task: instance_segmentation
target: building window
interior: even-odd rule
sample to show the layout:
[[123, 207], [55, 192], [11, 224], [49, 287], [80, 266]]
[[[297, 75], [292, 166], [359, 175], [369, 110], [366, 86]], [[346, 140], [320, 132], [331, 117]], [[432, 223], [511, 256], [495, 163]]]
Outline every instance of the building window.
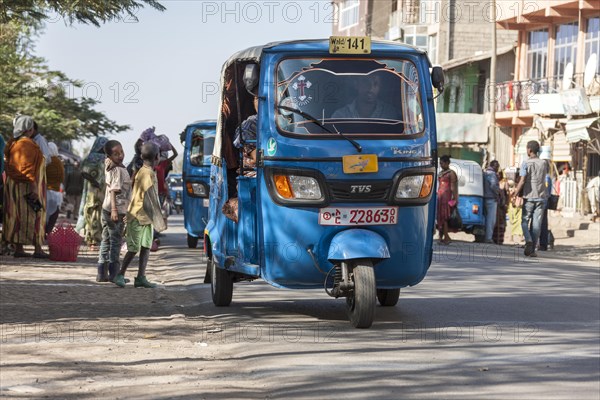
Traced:
[[404, 31], [404, 41], [405, 43], [418, 48], [425, 51], [428, 51], [428, 43], [427, 26], [414, 25], [412, 26], [407, 26]]
[[554, 62], [554, 75], [559, 78], [563, 77], [566, 65], [572, 62], [575, 71], [576, 63], [576, 49], [578, 33], [578, 22], [573, 22], [571, 23], [558, 25], [556, 31], [555, 51]]
[[438, 47], [437, 40], [437, 36], [438, 35], [434, 34], [429, 36], [428, 50], [428, 54], [431, 62], [433, 64], [437, 64], [437, 51], [438, 53], [437, 45]]
[[[585, 63], [589, 60], [592, 54], [595, 54], [596, 60], [600, 55], [600, 16], [595, 18], [591, 18], [587, 20], [587, 26], [585, 38]], [[596, 67], [596, 74], [600, 74], [600, 62], [597, 62]]]
[[547, 67], [548, 41], [548, 32], [547, 28], [542, 30], [530, 31], [528, 34], [528, 47], [527, 54], [528, 76], [531, 79], [542, 79], [546, 78]]
[[357, 25], [359, 21], [359, 0], [345, 0], [340, 3], [340, 22], [339, 29], [346, 29], [353, 26]]

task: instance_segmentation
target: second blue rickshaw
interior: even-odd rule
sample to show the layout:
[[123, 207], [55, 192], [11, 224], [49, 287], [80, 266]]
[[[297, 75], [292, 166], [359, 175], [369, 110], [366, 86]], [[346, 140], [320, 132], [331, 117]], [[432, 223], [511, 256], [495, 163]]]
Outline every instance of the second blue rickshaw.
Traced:
[[184, 225], [187, 232], [187, 243], [189, 248], [195, 248], [202, 237], [208, 219], [210, 162], [215, 136], [216, 120], [199, 120], [188, 125], [181, 134], [180, 138], [184, 146], [182, 174], [183, 182], [183, 199]]

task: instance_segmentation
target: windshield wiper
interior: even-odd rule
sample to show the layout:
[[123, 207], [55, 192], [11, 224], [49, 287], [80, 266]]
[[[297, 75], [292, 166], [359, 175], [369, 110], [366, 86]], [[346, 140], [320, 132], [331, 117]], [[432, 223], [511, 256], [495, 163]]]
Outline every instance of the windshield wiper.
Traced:
[[314, 123], [321, 128], [327, 132], [333, 134], [337, 134], [352, 144], [356, 148], [358, 152], [362, 152], [362, 148], [360, 144], [354, 140], [346, 136], [342, 133], [337, 130], [333, 131], [328, 128], [323, 124], [316, 118], [298, 109], [282, 105], [278, 105], [277, 108], [295, 113], [301, 116], [307, 120]]

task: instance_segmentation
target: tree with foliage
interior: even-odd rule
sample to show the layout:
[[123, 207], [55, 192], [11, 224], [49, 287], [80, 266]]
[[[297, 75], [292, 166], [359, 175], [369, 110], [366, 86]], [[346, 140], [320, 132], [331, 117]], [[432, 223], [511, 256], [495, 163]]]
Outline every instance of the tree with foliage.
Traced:
[[[108, 1], [76, 0], [64, 1], [16, 0], [10, 1], [0, 0], [0, 133], [6, 138], [12, 137], [12, 121], [17, 113], [31, 115], [38, 123], [42, 132], [49, 140], [58, 141], [76, 139], [125, 131], [130, 127], [126, 125], [120, 125], [109, 119], [105, 114], [94, 109], [98, 102], [90, 98], [75, 98], [71, 95], [74, 88], [83, 87], [83, 82], [70, 79], [62, 72], [49, 70], [44, 59], [33, 55], [35, 39], [43, 26], [43, 20], [48, 17], [49, 12], [57, 12], [72, 23], [76, 21], [95, 25], [117, 18], [121, 13], [131, 14], [142, 5], [139, 1]], [[160, 10], [165, 8], [155, 1], [143, 1], [151, 6]]]
[[117, 20], [125, 15], [132, 19], [138, 21], [135, 12], [147, 5], [159, 11], [165, 11], [165, 7], [155, 0], [33, 0], [0, 0], [0, 23], [5, 23], [16, 20], [24, 21], [31, 20], [39, 22], [49, 18], [52, 13], [58, 14], [70, 23], [77, 22], [98, 26], [102, 23]]

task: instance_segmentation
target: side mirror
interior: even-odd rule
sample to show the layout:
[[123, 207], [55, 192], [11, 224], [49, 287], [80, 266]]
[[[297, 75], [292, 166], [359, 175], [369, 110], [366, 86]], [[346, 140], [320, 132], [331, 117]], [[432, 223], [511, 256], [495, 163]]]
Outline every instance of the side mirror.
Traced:
[[432, 68], [431, 75], [432, 85], [441, 93], [443, 92], [444, 88], [445, 79], [444, 78], [444, 73], [443, 69], [439, 66], [435, 66]]
[[180, 141], [183, 145], [185, 143], [186, 137], [186, 130], [183, 130], [180, 134]]
[[248, 64], [245, 68], [243, 77], [243, 81], [246, 89], [248, 92], [253, 93], [258, 84], [259, 76], [259, 70], [257, 64]]

